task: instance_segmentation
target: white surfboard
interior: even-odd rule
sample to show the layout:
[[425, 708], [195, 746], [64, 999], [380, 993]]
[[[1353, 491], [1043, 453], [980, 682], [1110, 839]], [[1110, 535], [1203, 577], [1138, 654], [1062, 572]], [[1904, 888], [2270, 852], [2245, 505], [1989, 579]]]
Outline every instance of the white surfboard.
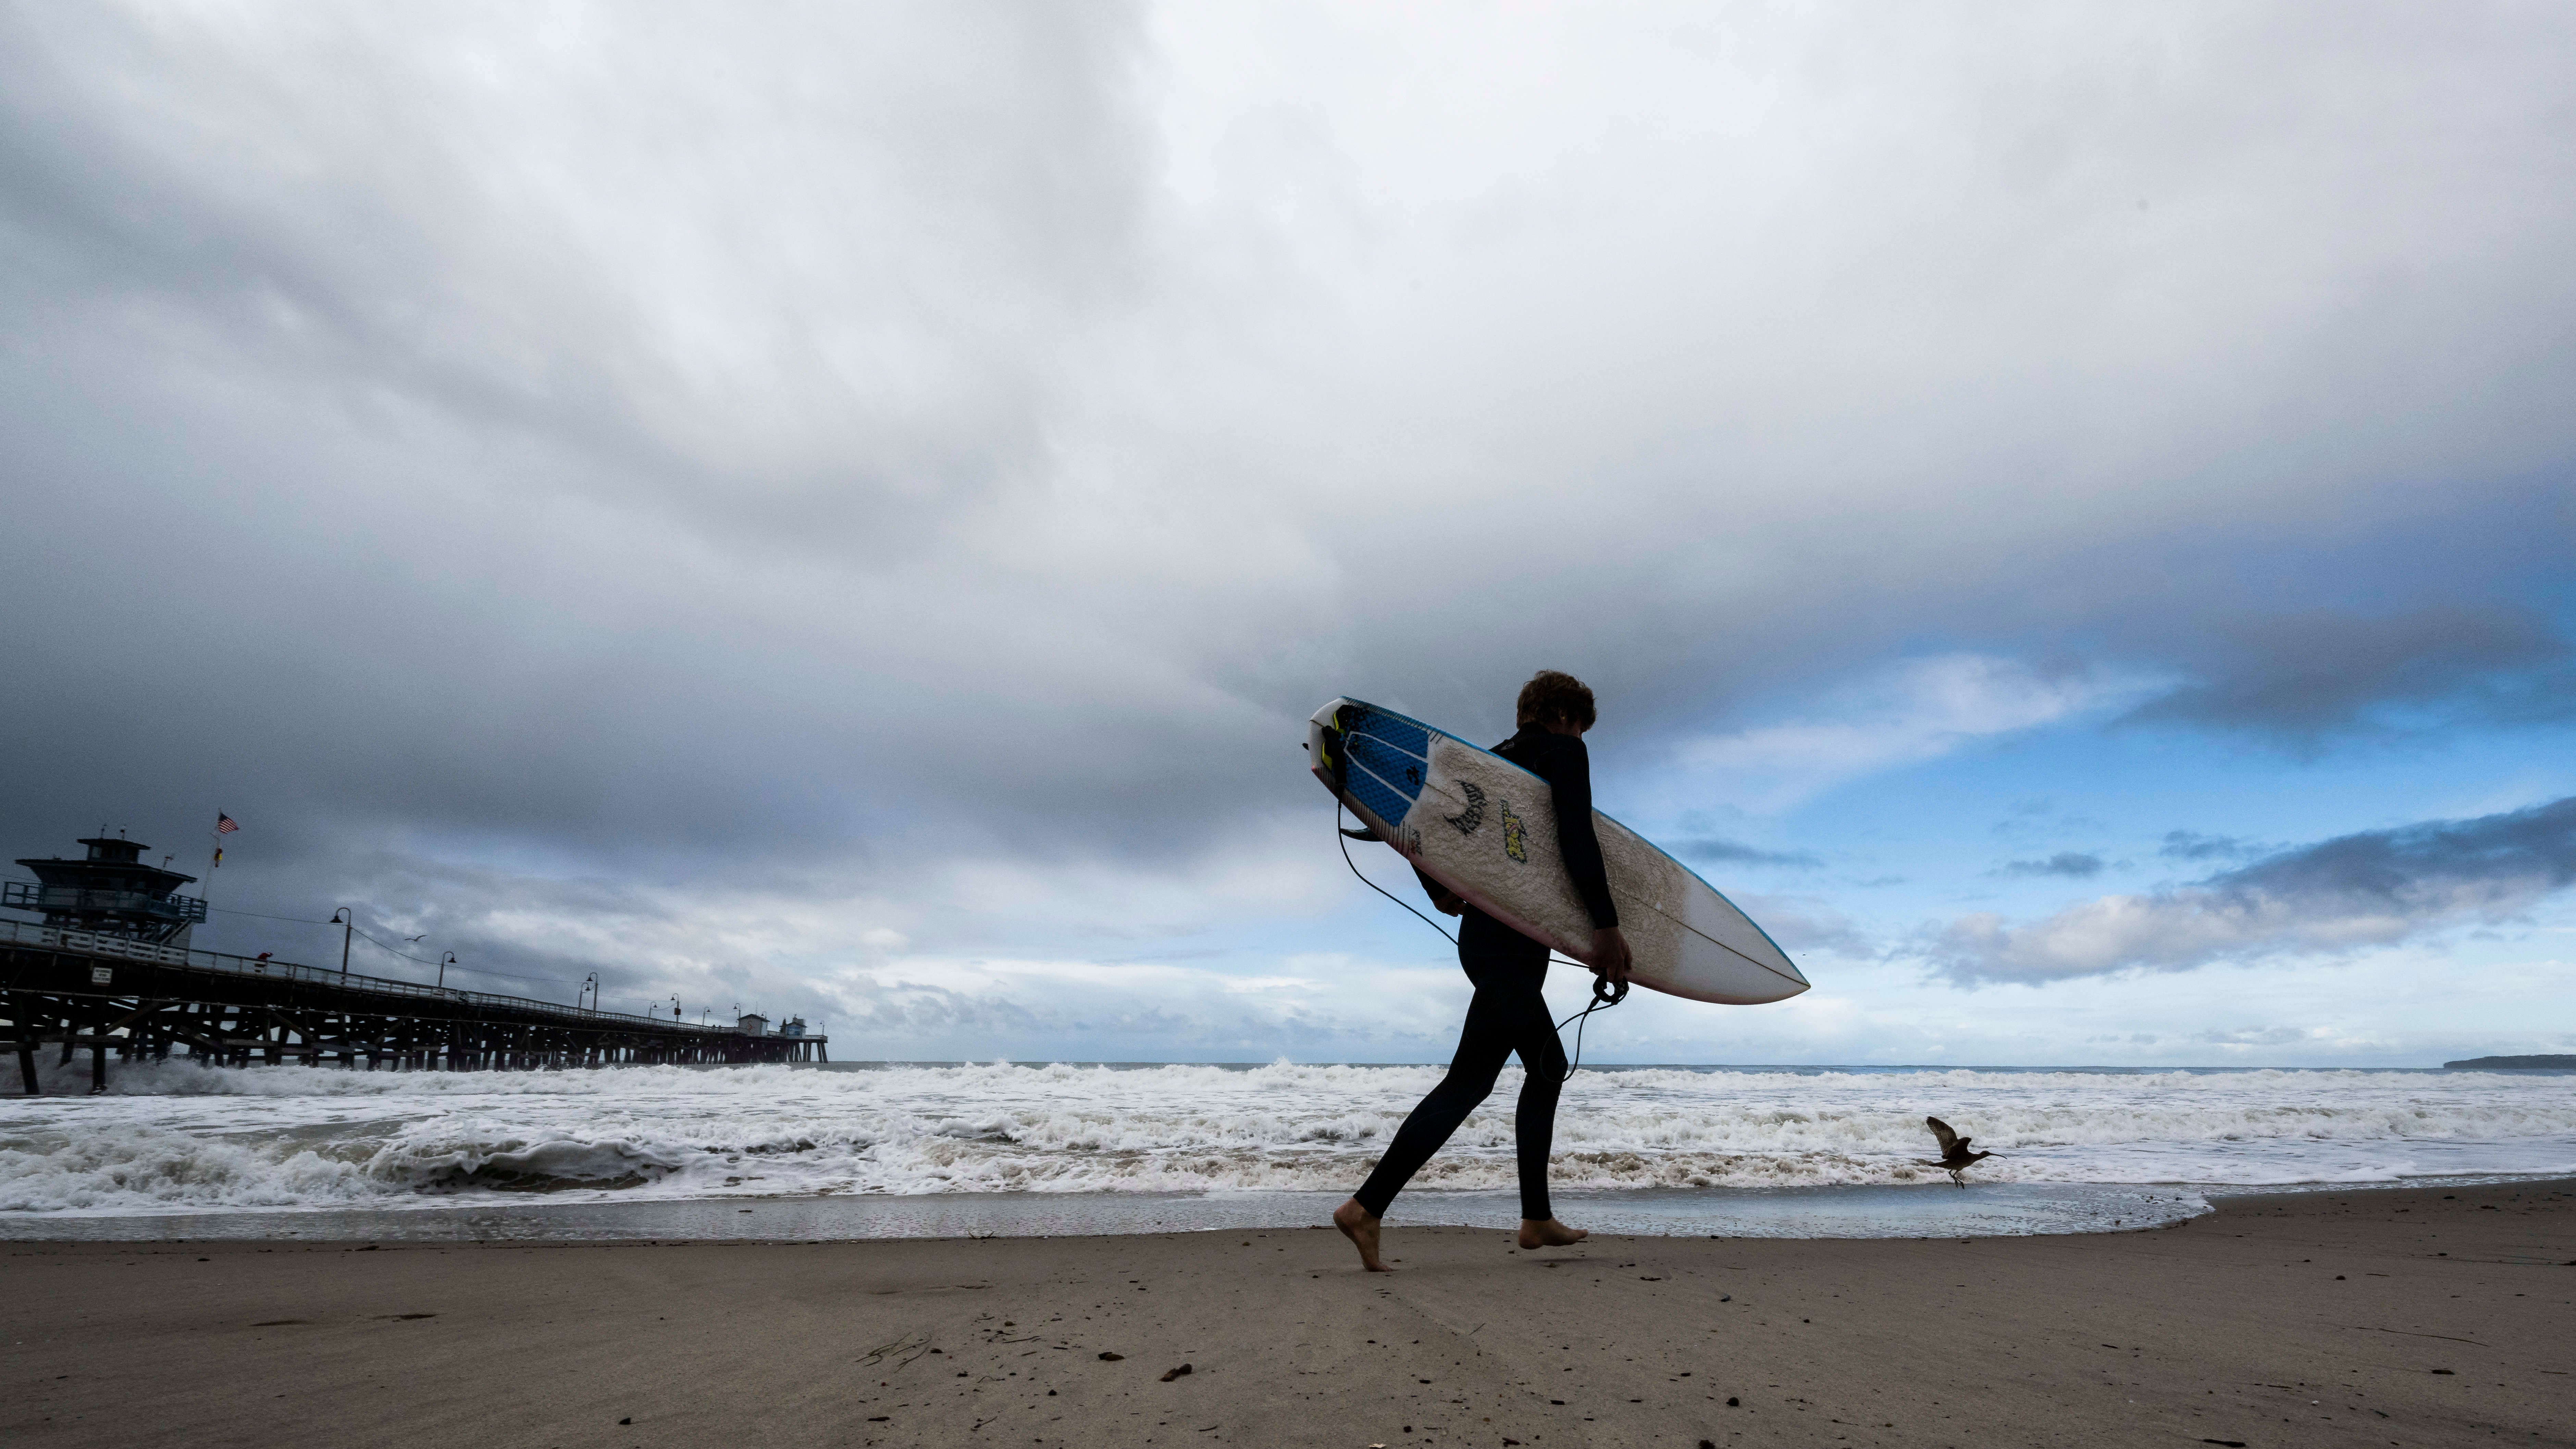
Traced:
[[[1534, 773], [1434, 727], [1346, 697], [1327, 704], [1311, 718], [1308, 745], [1312, 770], [1369, 829], [1427, 874], [1494, 918], [1580, 962], [1590, 958], [1592, 921], [1559, 857], [1550, 786]], [[1634, 983], [1673, 995], [1720, 1004], [1758, 1004], [1781, 1000], [1807, 990], [1810, 984], [1766, 932], [1688, 867], [1598, 810], [1593, 816], [1621, 926], [1632, 950]]]

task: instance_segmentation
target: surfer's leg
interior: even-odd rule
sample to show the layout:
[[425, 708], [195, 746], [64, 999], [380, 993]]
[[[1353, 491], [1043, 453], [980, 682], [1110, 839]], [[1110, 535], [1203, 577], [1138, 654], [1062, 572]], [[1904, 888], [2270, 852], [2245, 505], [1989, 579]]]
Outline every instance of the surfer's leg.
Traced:
[[1405, 1119], [1382, 1158], [1353, 1199], [1372, 1217], [1381, 1217], [1397, 1194], [1491, 1091], [1501, 1069], [1517, 1045], [1517, 1004], [1504, 993], [1480, 986], [1470, 1004], [1460, 1042], [1447, 1074]]
[[1533, 988], [1526, 997], [1514, 1046], [1526, 1072], [1515, 1110], [1516, 1157], [1524, 1220], [1539, 1222], [1553, 1221], [1547, 1186], [1554, 1122], [1566, 1070], [1566, 1058], [1544, 998]]
[[1543, 967], [1523, 994], [1514, 1046], [1526, 1073], [1515, 1112], [1516, 1155], [1523, 1214], [1518, 1240], [1523, 1249], [1570, 1245], [1588, 1236], [1587, 1231], [1568, 1227], [1553, 1218], [1548, 1189], [1548, 1170], [1552, 1148], [1554, 1120], [1566, 1072], [1566, 1057], [1545, 1000], [1538, 989], [1544, 975]]

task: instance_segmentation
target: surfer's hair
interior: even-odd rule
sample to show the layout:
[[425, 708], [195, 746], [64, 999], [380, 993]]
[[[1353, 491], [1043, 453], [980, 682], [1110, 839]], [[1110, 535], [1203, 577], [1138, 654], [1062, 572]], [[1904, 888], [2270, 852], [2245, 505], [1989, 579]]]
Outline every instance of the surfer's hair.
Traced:
[[1516, 721], [1518, 725], [1545, 724], [1558, 720], [1580, 729], [1589, 729], [1596, 721], [1595, 700], [1591, 690], [1572, 675], [1557, 670], [1540, 670], [1523, 687], [1517, 700]]

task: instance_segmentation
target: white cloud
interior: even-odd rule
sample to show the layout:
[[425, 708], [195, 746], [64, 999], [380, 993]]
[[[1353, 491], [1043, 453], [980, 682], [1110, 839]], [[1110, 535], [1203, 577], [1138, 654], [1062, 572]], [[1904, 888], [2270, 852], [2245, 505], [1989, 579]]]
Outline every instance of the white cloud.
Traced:
[[2108, 678], [2086, 671], [2044, 672], [2017, 660], [1977, 654], [1953, 654], [1912, 660], [1826, 696], [1812, 717], [1697, 740], [1679, 748], [1681, 764], [1706, 776], [1695, 788], [1719, 791], [1745, 809], [1777, 811], [1851, 778], [1939, 758], [1986, 740], [2111, 711], [2144, 695], [2153, 684], [2137, 678]]

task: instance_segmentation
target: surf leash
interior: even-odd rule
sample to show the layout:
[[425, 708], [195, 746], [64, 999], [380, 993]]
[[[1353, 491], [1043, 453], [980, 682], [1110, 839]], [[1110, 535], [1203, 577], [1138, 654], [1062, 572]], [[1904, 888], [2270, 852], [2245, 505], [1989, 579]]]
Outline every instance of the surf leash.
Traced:
[[[1554, 1024], [1560, 1036], [1566, 1022], [1576, 1023], [1577, 1037], [1574, 1051], [1562, 1080], [1569, 1082], [1580, 1066], [1584, 1025], [1590, 1015], [1618, 1004], [1626, 998], [1630, 984], [1624, 981], [1612, 983], [1606, 975], [1596, 973], [1594, 977], [1591, 1003], [1565, 1020]], [[1569, 962], [1578, 966], [1583, 963]]]
[[1353, 832], [1340, 825], [1344, 804], [1337, 798], [1335, 823], [1340, 850], [1351, 873], [1363, 883], [1415, 916], [1455, 946], [1457, 938], [1405, 901], [1389, 892], [1358, 870], [1349, 852], [1347, 841], [1352, 838], [1375, 840], [1379, 838], [1372, 831], [1364, 830]]
[[[1629, 992], [1629, 982], [1611, 982], [1604, 974], [1594, 973], [1591, 1003], [1553, 1026], [1559, 1036], [1568, 1022], [1576, 1025], [1577, 1035], [1575, 1047], [1561, 1081], [1569, 1081], [1580, 1067], [1584, 1027], [1590, 1015], [1621, 1003]], [[1412, 914], [1455, 947], [1457, 938], [1403, 899], [1390, 892], [1359, 871], [1347, 847], [1350, 839], [1379, 840], [1375, 832], [1365, 829], [1354, 831], [1340, 825], [1345, 805], [1337, 797], [1335, 823], [1338, 845], [1351, 873], [1365, 885]], [[1551, 951], [1550, 961], [1590, 970], [1585, 964]]]

